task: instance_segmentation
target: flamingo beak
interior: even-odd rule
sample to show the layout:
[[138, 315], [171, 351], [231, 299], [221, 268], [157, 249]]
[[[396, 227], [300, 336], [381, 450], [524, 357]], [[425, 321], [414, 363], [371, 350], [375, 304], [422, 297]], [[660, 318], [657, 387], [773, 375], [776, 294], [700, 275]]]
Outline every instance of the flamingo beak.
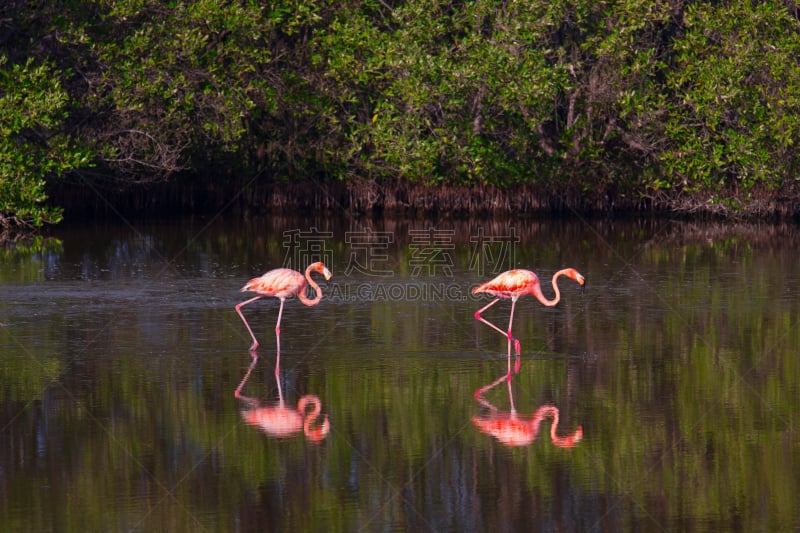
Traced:
[[330, 430], [330, 424], [326, 413], [322, 425], [312, 430], [308, 436], [309, 440], [313, 442], [318, 443], [322, 441], [328, 434]]
[[332, 275], [328, 268], [324, 266], [323, 270], [323, 274], [326, 280], [329, 280], [332, 276]]

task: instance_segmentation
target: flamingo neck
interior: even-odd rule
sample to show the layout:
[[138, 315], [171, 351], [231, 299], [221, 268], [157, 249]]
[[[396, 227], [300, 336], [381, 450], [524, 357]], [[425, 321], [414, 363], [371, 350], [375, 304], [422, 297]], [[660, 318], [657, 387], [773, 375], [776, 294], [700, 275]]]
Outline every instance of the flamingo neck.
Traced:
[[544, 305], [550, 307], [554, 306], [559, 302], [561, 297], [557, 282], [558, 277], [564, 274], [564, 271], [560, 271], [555, 273], [552, 279], [552, 284], [554, 291], [554, 298], [551, 300], [544, 295], [542, 291], [539, 283], [535, 283], [531, 288], [530, 292], [534, 296]]
[[319, 286], [311, 277], [311, 267], [309, 266], [305, 272], [305, 276], [307, 283], [315, 292], [315, 298], [308, 298], [306, 294], [306, 287], [303, 287], [297, 294], [299, 300], [306, 306], [313, 306], [319, 303], [322, 298], [321, 290]]
[[[321, 424], [316, 429], [312, 428], [312, 424], [317, 420], [321, 412], [321, 403], [318, 397], [314, 395], [306, 395], [301, 398], [298, 403], [297, 411], [303, 415], [303, 429], [304, 433], [310, 440], [319, 441], [323, 439], [327, 434], [329, 430], [329, 423], [326, 414]], [[312, 407], [311, 411], [306, 410], [309, 403]]]
[[536, 410], [529, 423], [534, 434], [537, 435], [541, 424], [547, 417], [552, 417], [552, 422], [550, 430], [551, 438], [556, 438], [556, 433], [559, 417], [558, 409], [553, 406], [545, 405]]
[[557, 430], [559, 422], [559, 412], [557, 408], [550, 406], [548, 406], [543, 414], [546, 418], [548, 415], [552, 417], [552, 420], [550, 428], [550, 432], [551, 440], [557, 440]]
[[552, 417], [552, 422], [550, 428], [550, 437], [553, 444], [559, 447], [566, 448], [573, 448], [577, 442], [581, 441], [583, 436], [582, 427], [578, 427], [574, 434], [563, 437], [558, 437], [557, 432], [559, 421], [559, 410], [554, 406], [542, 406], [537, 412], [537, 432], [539, 423], [548, 416]]
[[[298, 402], [297, 411], [305, 416], [305, 419], [310, 419], [312, 420], [321, 414], [321, 403], [318, 397], [312, 394], [302, 396]], [[307, 413], [307, 408], [310, 404], [312, 408], [311, 411]]]

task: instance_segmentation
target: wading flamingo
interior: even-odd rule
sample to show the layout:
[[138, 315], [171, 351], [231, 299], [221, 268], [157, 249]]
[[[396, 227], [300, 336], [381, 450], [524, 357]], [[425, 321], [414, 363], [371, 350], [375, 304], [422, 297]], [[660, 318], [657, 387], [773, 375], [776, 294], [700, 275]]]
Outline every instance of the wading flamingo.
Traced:
[[247, 408], [241, 411], [242, 419], [249, 425], [256, 426], [269, 436], [279, 438], [288, 438], [302, 430], [308, 440], [316, 443], [322, 441], [330, 431], [330, 426], [327, 414], [323, 416], [319, 424], [313, 425], [320, 418], [321, 410], [321, 403], [318, 397], [312, 394], [305, 395], [300, 398], [296, 408], [287, 407], [284, 402], [279, 376], [275, 375], [278, 387], [279, 401], [277, 405], [269, 406], [263, 406], [257, 399], [248, 397], [241, 394], [241, 390], [249, 378], [258, 360], [258, 355], [254, 350], [251, 354], [253, 359], [245, 376], [235, 391], [235, 397], [246, 404]]
[[[538, 436], [541, 423], [547, 418], [552, 418], [550, 433], [551, 442], [556, 446], [562, 448], [572, 448], [583, 439], [583, 431], [580, 425], [573, 434], [563, 437], [556, 435], [559, 421], [559, 411], [557, 407], [547, 404], [541, 406], [531, 415], [520, 415], [515, 411], [511, 383], [504, 375], [494, 382], [477, 390], [474, 395], [475, 399], [482, 405], [489, 409], [489, 414], [473, 417], [472, 422], [480, 431], [495, 438], [500, 442], [508, 446], [525, 446], [531, 444]], [[494, 387], [504, 380], [507, 381], [510, 401], [510, 412], [500, 411], [486, 400], [482, 395], [488, 390]]]
[[[573, 268], [568, 268], [557, 271], [551, 280], [555, 295], [552, 300], [547, 299], [542, 292], [538, 276], [529, 270], [519, 269], [510, 270], [502, 273], [493, 279], [474, 288], [471, 294], [486, 293], [496, 297], [493, 301], [475, 312], [474, 317], [507, 337], [508, 343], [508, 370], [507, 379], [511, 380], [511, 345], [513, 341], [515, 347], [516, 357], [514, 373], [519, 371], [520, 364], [521, 346], [520, 341], [512, 336], [512, 327], [515, 305], [518, 298], [527, 294], [533, 295], [545, 306], [555, 306], [560, 300], [560, 293], [557, 283], [559, 276], [566, 276], [576, 281], [583, 287], [586, 279]], [[512, 302], [508, 330], [504, 331], [481, 316], [483, 312], [503, 298], [510, 298]]]
[[[317, 272], [323, 275], [327, 281], [331, 278], [331, 273], [322, 262], [316, 262], [306, 267], [305, 276], [294, 270], [285, 268], [280, 268], [269, 271], [260, 277], [251, 279], [240, 291], [245, 292], [255, 292], [259, 295], [235, 305], [236, 311], [243, 321], [253, 340], [250, 350], [255, 351], [259, 344], [250, 326], [241, 311], [242, 307], [263, 297], [276, 297], [280, 299], [280, 308], [275, 330], [277, 339], [278, 361], [276, 365], [276, 374], [278, 370], [280, 351], [280, 325], [285, 299], [297, 296], [300, 301], [307, 306], [313, 306], [319, 303], [322, 297], [322, 293], [318, 284], [311, 279], [311, 272]], [[316, 297], [309, 299], [306, 295], [306, 288], [307, 284], [316, 291]]]

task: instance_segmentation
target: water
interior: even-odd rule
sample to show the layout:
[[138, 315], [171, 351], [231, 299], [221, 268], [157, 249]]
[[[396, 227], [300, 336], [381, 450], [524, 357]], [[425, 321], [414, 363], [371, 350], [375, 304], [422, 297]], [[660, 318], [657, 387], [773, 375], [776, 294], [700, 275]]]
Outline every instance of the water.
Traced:
[[[639, 221], [371, 221], [318, 217], [192, 220], [57, 227], [58, 241], [41, 251], [5, 250], [0, 257], [0, 483], [1, 531], [655, 531], [788, 530], [800, 528], [800, 442], [794, 421], [800, 399], [800, 267], [796, 226]], [[520, 371], [508, 383], [506, 338], [472, 318], [491, 298], [471, 296], [471, 287], [512, 265], [533, 269], [546, 282], [560, 268], [572, 265], [588, 278], [583, 292], [572, 280], [561, 279], [562, 302], [548, 309], [528, 296], [518, 301], [513, 332], [523, 345]], [[282, 318], [280, 372], [275, 376], [277, 300], [263, 299], [242, 308], [261, 344], [255, 361], [248, 352], [251, 340], [233, 306], [249, 296], [237, 291], [247, 280], [283, 263], [299, 269], [320, 257], [334, 272], [315, 308], [288, 300]], [[511, 304], [501, 301], [483, 316], [505, 329]]]

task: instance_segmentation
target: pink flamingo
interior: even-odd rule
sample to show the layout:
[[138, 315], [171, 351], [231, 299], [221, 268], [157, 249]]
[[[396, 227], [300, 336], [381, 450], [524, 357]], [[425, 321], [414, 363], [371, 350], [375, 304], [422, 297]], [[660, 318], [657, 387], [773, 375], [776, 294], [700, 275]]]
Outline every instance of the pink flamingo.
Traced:
[[[280, 299], [280, 308], [275, 330], [277, 339], [278, 360], [276, 364], [276, 373], [277, 375], [280, 353], [280, 325], [285, 299], [295, 296], [306, 306], [313, 306], [319, 303], [322, 297], [320, 286], [311, 279], [311, 272], [317, 272], [323, 275], [327, 281], [331, 278], [331, 273], [322, 262], [316, 262], [306, 267], [305, 276], [291, 269], [281, 268], [271, 270], [260, 277], [251, 279], [240, 291], [245, 292], [255, 292], [259, 295], [235, 305], [235, 309], [245, 324], [253, 340], [250, 350], [255, 351], [259, 344], [250, 326], [241, 311], [242, 307], [263, 297], [276, 297]], [[316, 291], [316, 296], [310, 299], [306, 295], [306, 288], [307, 284]]]
[[278, 438], [288, 438], [302, 430], [308, 440], [314, 442], [321, 442], [331, 430], [327, 414], [322, 418], [322, 422], [315, 426], [311, 425], [319, 419], [321, 412], [321, 401], [316, 395], [310, 394], [302, 396], [299, 400], [296, 408], [287, 407], [284, 401], [279, 376], [275, 375], [278, 386], [279, 401], [277, 405], [271, 406], [262, 406], [257, 399], [243, 396], [241, 390], [249, 378], [258, 360], [258, 355], [252, 351], [253, 360], [245, 376], [235, 391], [235, 397], [246, 403], [248, 409], [242, 410], [241, 415], [246, 424], [258, 427], [267, 435]]
[[[475, 312], [474, 317], [507, 337], [508, 343], [508, 368], [507, 379], [511, 380], [511, 343], [514, 342], [516, 357], [514, 373], [519, 371], [520, 364], [521, 346], [520, 341], [512, 336], [512, 327], [515, 305], [518, 298], [527, 294], [532, 294], [545, 306], [555, 306], [560, 300], [560, 293], [557, 283], [559, 276], [566, 276], [578, 282], [582, 287], [585, 283], [585, 278], [573, 268], [569, 268], [557, 271], [551, 280], [555, 295], [552, 300], [547, 299], [542, 292], [538, 276], [529, 270], [519, 269], [510, 270], [502, 273], [493, 279], [474, 288], [471, 294], [486, 293], [496, 297], [493, 301]], [[503, 298], [510, 298], [512, 302], [508, 330], [504, 331], [481, 316], [483, 312]]]
[[[517, 414], [514, 404], [511, 383], [504, 375], [494, 382], [477, 390], [474, 398], [480, 403], [490, 409], [490, 415], [472, 417], [473, 424], [482, 432], [492, 436], [502, 443], [508, 446], [525, 446], [531, 444], [538, 436], [541, 423], [548, 417], [552, 418], [550, 433], [551, 442], [557, 447], [566, 448], [572, 448], [584, 438], [581, 425], [573, 434], [563, 437], [556, 435], [559, 421], [559, 409], [552, 405], [542, 405], [530, 416]], [[482, 397], [483, 393], [497, 385], [503, 380], [507, 380], [511, 408], [510, 412], [501, 412]]]

